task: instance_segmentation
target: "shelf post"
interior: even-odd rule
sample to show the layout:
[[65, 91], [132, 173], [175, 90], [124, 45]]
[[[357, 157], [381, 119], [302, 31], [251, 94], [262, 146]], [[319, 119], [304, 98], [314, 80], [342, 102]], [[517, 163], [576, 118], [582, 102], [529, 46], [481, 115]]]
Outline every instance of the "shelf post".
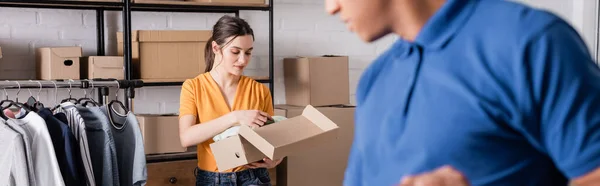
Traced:
[[[100, 8], [96, 9], [96, 21], [97, 41], [97, 55], [100, 56], [104, 56], [105, 54], [105, 48], [104, 27], [104, 9]], [[99, 89], [97, 90], [98, 94], [98, 102], [102, 103], [103, 101], [103, 96], [101, 96], [101, 90]]]
[[[123, 0], [124, 5], [123, 8], [122, 12], [123, 24], [123, 33], [124, 43], [123, 41], [124, 47], [123, 45], [124, 53], [124, 71], [125, 80], [131, 80], [131, 72], [132, 52], [131, 31], [132, 33], [131, 26], [131, 4], [130, 0]], [[132, 109], [128, 101], [125, 101], [125, 107], [126, 107], [130, 110]], [[129, 100], [127, 91], [124, 91], [125, 100]]]
[[269, 86], [271, 93], [272, 101], [274, 105], [274, 96], [275, 98], [274, 91], [274, 31], [273, 24], [274, 26], [273, 19], [273, 10], [274, 2], [273, 0], [269, 0]]

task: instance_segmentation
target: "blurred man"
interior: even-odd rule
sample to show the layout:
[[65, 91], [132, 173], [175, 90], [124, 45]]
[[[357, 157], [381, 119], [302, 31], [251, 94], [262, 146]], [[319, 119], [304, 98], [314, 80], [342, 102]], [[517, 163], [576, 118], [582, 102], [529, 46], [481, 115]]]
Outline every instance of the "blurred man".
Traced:
[[369, 43], [389, 34], [396, 34], [401, 38], [365, 70], [356, 93], [357, 105], [355, 137], [344, 182], [346, 186], [373, 185], [439, 185], [443, 186], [476, 185], [565, 185], [570, 181], [579, 186], [600, 185], [600, 71], [577, 32], [566, 22], [553, 14], [508, 1], [487, 0], [326, 0], [326, 10], [332, 14], [339, 14], [350, 30]]

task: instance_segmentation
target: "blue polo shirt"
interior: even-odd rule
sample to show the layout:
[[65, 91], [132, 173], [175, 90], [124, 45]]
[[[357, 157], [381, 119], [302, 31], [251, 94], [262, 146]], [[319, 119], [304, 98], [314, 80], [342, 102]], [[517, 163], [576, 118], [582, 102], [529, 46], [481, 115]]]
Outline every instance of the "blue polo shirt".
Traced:
[[414, 42], [399, 40], [364, 72], [359, 84], [356, 95], [357, 103], [355, 137], [351, 151], [344, 184], [348, 186], [370, 185], [385, 186], [398, 184], [403, 176], [427, 172], [444, 165], [450, 165], [463, 173], [473, 185], [541, 185], [545, 186], [566, 185], [568, 180], [584, 175], [600, 167], [600, 72], [579, 35], [570, 25], [553, 14], [512, 2], [483, 0], [448, 0], [444, 6], [426, 23]]

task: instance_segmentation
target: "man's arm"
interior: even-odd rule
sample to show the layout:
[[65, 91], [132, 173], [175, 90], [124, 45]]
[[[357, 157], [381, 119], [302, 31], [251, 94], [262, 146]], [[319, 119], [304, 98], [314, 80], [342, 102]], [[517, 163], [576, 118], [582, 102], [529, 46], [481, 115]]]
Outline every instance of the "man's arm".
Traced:
[[572, 182], [571, 182], [573, 186], [596, 186], [600, 184], [600, 167], [598, 168], [597, 168], [593, 171], [589, 173], [584, 175], [585, 176], [578, 177], [572, 180]]
[[530, 83], [527, 91], [520, 92], [530, 95], [532, 99], [526, 100], [527, 96], [519, 102], [530, 102], [531, 107], [524, 107], [523, 113], [531, 112], [532, 122], [523, 123], [523, 130], [532, 144], [542, 146], [542, 152], [546, 153], [560, 170], [577, 186], [600, 185], [600, 70], [591, 57], [585, 44], [575, 30], [562, 20], [556, 20], [535, 37], [531, 38], [525, 50], [525, 71]]

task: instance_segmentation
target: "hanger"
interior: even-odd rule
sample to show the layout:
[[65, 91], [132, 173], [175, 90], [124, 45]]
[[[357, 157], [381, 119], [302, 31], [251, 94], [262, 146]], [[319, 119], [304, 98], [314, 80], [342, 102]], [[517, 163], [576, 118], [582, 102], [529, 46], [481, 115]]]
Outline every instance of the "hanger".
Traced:
[[[4, 113], [4, 106], [1, 105], [4, 105], [4, 103], [8, 103], [10, 104], [6, 107], [10, 107], [13, 102], [12, 100], [9, 100], [8, 94], [5, 87], [3, 87], [5, 98], [4, 100], [0, 101], [0, 118], [1, 116], [4, 120], [8, 120], [8, 118]], [[7, 81], [8, 83], [8, 80]]]
[[[26, 89], [29, 91], [30, 95], [30, 96], [25, 104], [31, 110], [36, 112], [43, 108], [45, 106], [40, 102], [39, 101], [39, 95], [41, 92], [43, 87], [40, 81], [36, 81], [39, 85], [39, 90], [36, 97], [33, 96], [31, 91], [30, 89]], [[32, 82], [34, 81], [30, 80], [28, 81]]]
[[69, 98], [68, 98], [61, 100], [61, 103], [70, 102], [77, 103], [77, 99], [73, 98], [72, 97], [71, 91], [72, 87], [72, 81], [74, 80], [69, 80], [69, 87], [68, 91], [69, 95]]
[[[84, 89], [84, 98], [79, 98], [81, 99], [77, 100], [77, 104], [79, 104], [85, 107], [87, 107], [88, 104], [91, 104], [91, 106], [98, 106], [99, 104], [92, 98], [88, 98], [88, 95], [86, 89]], [[91, 83], [92, 91], [94, 88], [93, 81], [88, 81]]]
[[40, 87], [36, 96], [37, 101], [35, 102], [34, 107], [37, 111], [38, 111], [44, 108], [44, 104], [40, 102], [40, 99], [39, 99], [41, 91], [42, 91], [43, 87], [40, 81], [37, 81], [38, 85], [39, 83], [39, 87]]
[[3, 88], [6, 96], [6, 99], [2, 101], [0, 101], [0, 106], [4, 104], [5, 103], [9, 103], [9, 105], [0, 108], [0, 116], [1, 117], [6, 120], [9, 118], [4, 114], [4, 110], [9, 108], [13, 106], [15, 106], [20, 109], [21, 108], [23, 108], [25, 110], [25, 114], [23, 115], [27, 115], [31, 110], [26, 106], [18, 101], [18, 97], [21, 89], [20, 83], [16, 81], [15, 82], [18, 86], [18, 90], [17, 92], [15, 101], [9, 100], [8, 98], [8, 94], [5, 88]]
[[[118, 113], [119, 112], [115, 109], [114, 109], [113, 105], [116, 104], [127, 113], [130, 111], [124, 106], [124, 104], [120, 101], [118, 99], [118, 95], [120, 88], [119, 82], [115, 80], [115, 81], [117, 84], [117, 90], [115, 94], [115, 99], [110, 102], [109, 101], [108, 108], [110, 108], [114, 113]], [[123, 114], [121, 115], [125, 115], [127, 114]]]
[[59, 105], [57, 98], [58, 92], [58, 88], [56, 82], [52, 81], [51, 81], [54, 85], [55, 90], [54, 93], [54, 103], [56, 106], [50, 110], [53, 112], [58, 108], [60, 107], [60, 103]]

